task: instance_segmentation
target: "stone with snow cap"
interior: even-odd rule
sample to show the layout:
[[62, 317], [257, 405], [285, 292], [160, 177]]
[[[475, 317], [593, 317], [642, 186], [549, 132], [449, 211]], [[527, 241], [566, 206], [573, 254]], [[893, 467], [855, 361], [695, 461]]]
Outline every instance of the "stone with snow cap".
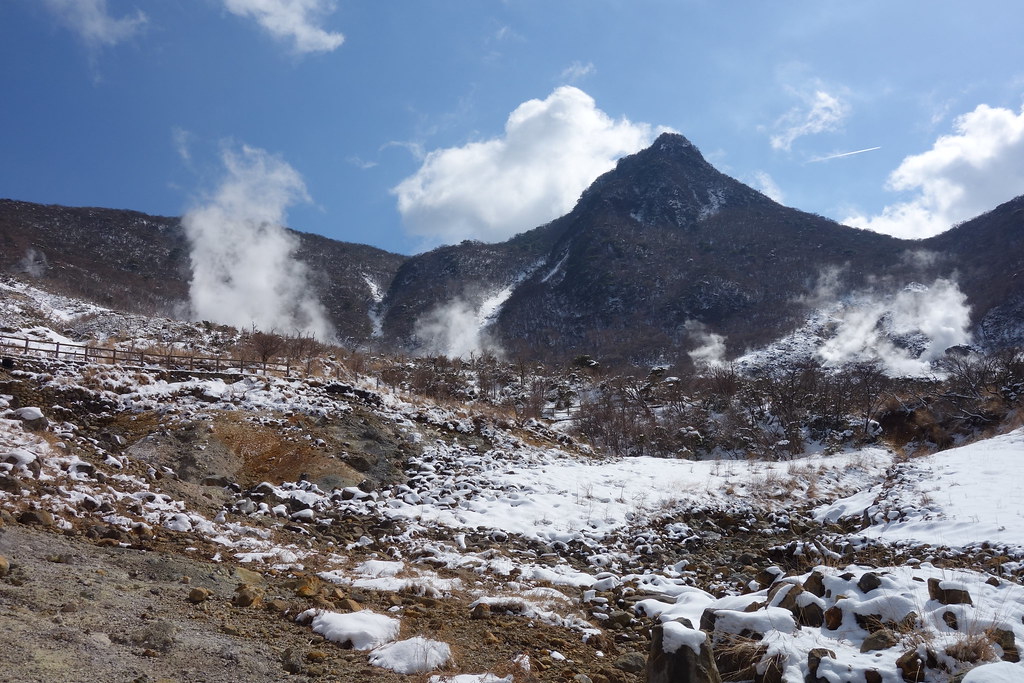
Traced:
[[692, 628], [692, 624], [686, 619], [680, 619], [655, 626], [652, 632], [652, 639], [646, 669], [646, 680], [650, 683], [676, 683], [680, 681], [691, 683], [720, 683], [722, 679], [715, 662], [706, 633]]
[[23, 407], [15, 410], [14, 413], [15, 417], [23, 422], [25, 427], [33, 431], [40, 431], [46, 429], [50, 424], [39, 407]]
[[388, 643], [373, 650], [369, 656], [369, 660], [372, 665], [388, 669], [403, 674], [420, 674], [443, 667], [451, 661], [451, 649], [447, 643], [417, 636], [410, 639]]
[[935, 600], [945, 605], [966, 604], [972, 606], [973, 602], [969, 592], [961, 585], [954, 582], [944, 581], [933, 577], [928, 579], [927, 583], [929, 596], [930, 600]]

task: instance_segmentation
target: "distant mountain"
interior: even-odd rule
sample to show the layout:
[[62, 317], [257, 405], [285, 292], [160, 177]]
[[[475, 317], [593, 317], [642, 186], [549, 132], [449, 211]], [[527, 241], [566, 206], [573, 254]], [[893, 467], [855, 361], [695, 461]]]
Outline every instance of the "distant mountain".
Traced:
[[[95, 208], [73, 208], [0, 199], [0, 271], [27, 274], [54, 289], [133, 312], [158, 313], [172, 317], [187, 315], [189, 283], [191, 278], [189, 245], [179, 218], [152, 216], [132, 211]], [[360, 342], [370, 339], [373, 325], [368, 314], [375, 304], [371, 282], [383, 293], [405, 257], [368, 246], [346, 243], [307, 233], [293, 233], [299, 238], [298, 258], [308, 264], [316, 291], [343, 337]]]
[[[914, 282], [930, 283], [937, 277], [955, 278], [970, 303], [976, 340], [993, 347], [1024, 343], [1024, 196], [933, 238], [913, 242], [844, 226], [825, 218], [784, 206], [713, 168], [684, 136], [665, 133], [650, 147], [626, 158], [588, 187], [571, 213], [497, 245], [468, 241], [409, 257], [302, 233], [298, 255], [315, 275], [313, 284], [343, 339], [414, 351], [431, 348], [429, 333], [416, 323], [430, 317], [441, 320], [454, 305], [464, 314], [459, 324], [481, 329], [509, 353], [556, 359], [585, 354], [611, 361], [648, 362], [681, 358], [699, 342], [694, 327], [724, 336], [731, 356], [765, 344], [798, 327], [824, 296], [836, 297], [870, 288], [895, 291]], [[184, 312], [190, 275], [188, 245], [178, 219], [104, 209], [76, 209], [0, 200], [0, 270], [28, 272], [53, 286], [100, 301], [130, 307]]]

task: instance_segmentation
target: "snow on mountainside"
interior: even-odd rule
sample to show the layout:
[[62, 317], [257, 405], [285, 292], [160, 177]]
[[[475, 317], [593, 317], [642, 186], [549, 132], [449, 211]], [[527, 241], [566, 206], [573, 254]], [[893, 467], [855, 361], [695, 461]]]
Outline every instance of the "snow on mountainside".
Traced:
[[[37, 653], [60, 630], [72, 659], [47, 664], [51, 677], [66, 678], [84, 660], [97, 680], [140, 675], [233, 680], [310, 679], [398, 681], [415, 674], [493, 681], [572, 680], [639, 682], [660, 658], [710, 646], [729, 680], [760, 680], [774, 670], [781, 680], [869, 681], [938, 680], [972, 669], [972, 680], [1023, 674], [1017, 649], [1024, 640], [1024, 528], [1012, 484], [1024, 451], [1022, 430], [936, 454], [910, 459], [877, 445], [777, 462], [613, 457], [574, 443], [540, 419], [520, 419], [452, 401], [438, 402], [381, 384], [370, 363], [331, 366], [331, 375], [278, 377], [70, 363], [8, 347], [0, 373], [0, 605], [13, 624], [0, 641], [10, 679], [31, 680], [41, 671]], [[5, 334], [21, 337], [42, 326], [37, 310], [66, 328], [118, 315], [15, 283], [5, 283], [0, 315]], [[138, 320], [119, 329], [136, 346], [158, 344], [169, 322]], [[222, 333], [194, 324], [191, 344], [216, 349]], [[60, 600], [36, 620], [48, 592]]]

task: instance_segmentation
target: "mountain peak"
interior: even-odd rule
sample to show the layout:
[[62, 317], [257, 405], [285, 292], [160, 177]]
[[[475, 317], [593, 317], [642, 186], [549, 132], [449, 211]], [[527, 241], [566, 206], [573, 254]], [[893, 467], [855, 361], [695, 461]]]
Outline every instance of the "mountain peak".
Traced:
[[703, 159], [699, 152], [693, 143], [680, 133], [672, 132], [662, 132], [651, 146], [650, 149], [660, 152], [675, 153], [683, 152], [689, 154], [695, 153]]
[[659, 224], [686, 227], [694, 225], [726, 208], [772, 202], [759, 193], [715, 169], [702, 155], [695, 145], [680, 133], [666, 132], [660, 135], [650, 147], [620, 159], [616, 168], [600, 177], [583, 195], [577, 209], [598, 204], [609, 206], [616, 215], [647, 225]]

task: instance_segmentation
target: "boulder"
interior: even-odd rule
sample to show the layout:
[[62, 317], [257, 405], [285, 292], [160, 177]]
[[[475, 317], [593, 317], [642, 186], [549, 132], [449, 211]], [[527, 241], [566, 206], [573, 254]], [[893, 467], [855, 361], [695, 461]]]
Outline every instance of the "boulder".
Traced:
[[807, 663], [807, 680], [812, 683], [827, 683], [827, 679], [818, 677], [817, 672], [822, 660], [826, 658], [835, 659], [836, 655], [834, 651], [826, 648], [814, 648], [808, 652]]
[[820, 598], [825, 596], [824, 576], [820, 571], [814, 570], [808, 577], [803, 586], [804, 590]]
[[935, 600], [945, 605], [964, 604], [973, 605], [971, 597], [968, 591], [964, 589], [948, 585], [943, 588], [943, 582], [936, 578], [929, 578], [927, 582], [929, 595], [930, 599]]
[[1005, 661], [1017, 663], [1021, 660], [1019, 652], [1015, 640], [1014, 632], [1010, 629], [994, 628], [987, 632], [992, 641], [1002, 649], [1001, 659]]
[[21, 524], [47, 526], [53, 526], [55, 523], [55, 518], [48, 510], [25, 510], [19, 515], [18, 520]]
[[877, 574], [870, 572], [865, 572], [860, 578], [857, 583], [857, 587], [864, 593], [868, 593], [881, 586], [881, 581]]
[[23, 422], [26, 428], [33, 431], [40, 431], [44, 430], [49, 426], [49, 422], [40, 409], [36, 407], [23, 407], [14, 411], [15, 417]]
[[901, 673], [903, 680], [909, 683], [919, 683], [925, 680], [926, 672], [925, 662], [921, 658], [916, 649], [906, 652], [897, 659], [896, 664]]
[[638, 652], [627, 652], [619, 657], [613, 662], [616, 668], [629, 673], [637, 673], [644, 670], [647, 664], [647, 660], [644, 655]]
[[691, 628], [689, 623], [670, 622], [653, 627], [650, 650], [646, 665], [646, 679], [648, 683], [721, 683], [722, 679], [716, 665], [708, 638], [703, 632]]
[[863, 653], [878, 650], [882, 650], [890, 648], [897, 644], [899, 640], [895, 634], [889, 629], [883, 628], [868, 635], [862, 643], [860, 650]]
[[835, 605], [824, 611], [824, 627], [828, 630], [836, 630], [840, 628], [843, 620], [843, 613], [842, 608], [837, 605]]

